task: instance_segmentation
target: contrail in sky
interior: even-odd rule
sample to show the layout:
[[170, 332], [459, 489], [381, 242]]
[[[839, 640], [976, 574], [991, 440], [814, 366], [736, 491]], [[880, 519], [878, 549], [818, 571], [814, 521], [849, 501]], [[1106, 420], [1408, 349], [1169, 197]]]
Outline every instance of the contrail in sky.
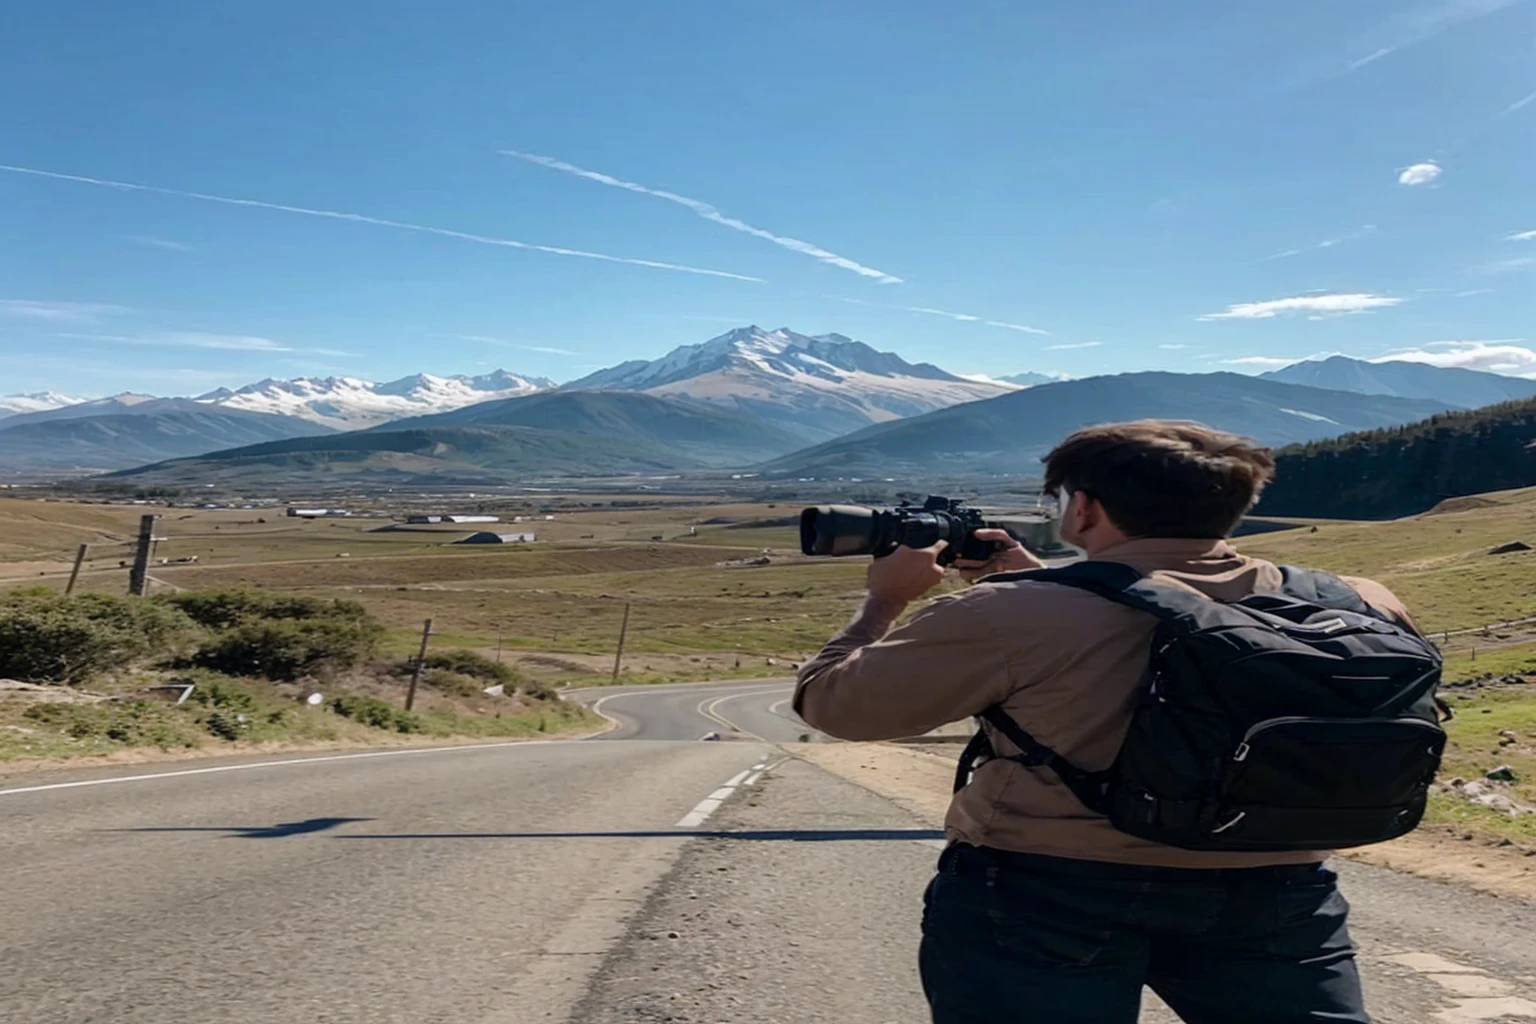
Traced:
[[514, 240], [392, 220], [359, 214], [317, 209], [97, 178], [11, 165], [0, 164], [0, 171], [29, 175], [119, 189], [180, 197], [237, 206], [258, 208], [429, 234], [483, 244], [708, 276], [761, 283], [765, 279], [735, 273], [658, 261], [616, 256], [569, 248], [541, 245]]
[[733, 229], [765, 240], [792, 251], [811, 256], [820, 261], [886, 284], [903, 283], [901, 278], [831, 252], [812, 243], [790, 237], [778, 235], [724, 214], [710, 203], [664, 190], [655, 189], [598, 172], [585, 169], [555, 158], [503, 148], [501, 154], [573, 175], [601, 184], [663, 199], [681, 205], [703, 218]]

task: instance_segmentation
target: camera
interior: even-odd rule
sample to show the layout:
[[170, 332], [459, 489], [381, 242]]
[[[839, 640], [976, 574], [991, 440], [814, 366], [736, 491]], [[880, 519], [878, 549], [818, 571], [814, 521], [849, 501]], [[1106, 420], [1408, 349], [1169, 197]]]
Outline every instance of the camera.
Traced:
[[1023, 543], [1033, 531], [1024, 527], [1050, 525], [1048, 521], [1009, 517], [988, 520], [980, 510], [965, 505], [961, 500], [930, 495], [920, 507], [907, 503], [892, 507], [837, 505], [807, 507], [800, 514], [801, 551], [807, 556], [885, 556], [900, 546], [924, 548], [946, 540], [947, 545], [936, 561], [946, 566], [959, 559], [986, 561], [999, 549], [998, 543], [975, 538], [976, 530], [999, 527]]

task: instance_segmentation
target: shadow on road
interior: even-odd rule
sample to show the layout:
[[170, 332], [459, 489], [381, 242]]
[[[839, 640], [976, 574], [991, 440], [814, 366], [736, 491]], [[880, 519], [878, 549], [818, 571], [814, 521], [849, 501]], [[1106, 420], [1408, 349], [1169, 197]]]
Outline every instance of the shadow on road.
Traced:
[[897, 841], [942, 840], [945, 834], [940, 830], [926, 829], [877, 829], [708, 831], [677, 829], [595, 832], [493, 832], [358, 834], [341, 835], [335, 838], [350, 840], [453, 839], [620, 839], [673, 837], [741, 841], [823, 842], [854, 841]]
[[147, 827], [107, 830], [115, 832], [150, 833], [223, 833], [229, 838], [264, 839], [280, 838], [326, 831], [348, 823], [373, 821], [369, 818], [329, 817], [265, 826], [251, 827], [247, 826], [201, 827], [190, 826], [178, 827]]

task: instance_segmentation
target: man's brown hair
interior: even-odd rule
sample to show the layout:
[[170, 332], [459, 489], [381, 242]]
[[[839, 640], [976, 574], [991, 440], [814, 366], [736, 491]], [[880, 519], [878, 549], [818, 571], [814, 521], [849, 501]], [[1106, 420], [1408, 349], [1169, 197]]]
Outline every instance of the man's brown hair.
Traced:
[[1273, 474], [1274, 462], [1269, 450], [1248, 439], [1187, 421], [1144, 420], [1083, 428], [1067, 438], [1045, 457], [1045, 493], [1082, 492], [1097, 500], [1116, 527], [1132, 537], [1225, 538], [1251, 508]]

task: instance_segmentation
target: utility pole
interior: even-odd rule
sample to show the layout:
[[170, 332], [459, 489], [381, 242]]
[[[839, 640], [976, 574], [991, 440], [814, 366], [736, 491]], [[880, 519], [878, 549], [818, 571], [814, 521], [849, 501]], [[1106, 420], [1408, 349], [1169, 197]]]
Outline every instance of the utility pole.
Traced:
[[617, 685], [619, 678], [622, 658], [631, 612], [631, 603], [626, 601], [613, 671], [613, 683]]
[[66, 596], [70, 595], [75, 588], [88, 548], [89, 544], [80, 544], [65, 591]]
[[496, 651], [496, 661], [501, 664], [502, 658], [502, 650], [503, 630], [501, 625], [498, 624], [496, 640], [497, 644]]
[[432, 629], [433, 619], [425, 619], [419, 652], [413, 670], [405, 705], [405, 711], [413, 710], [417, 689], [423, 672], [425, 658]]
[[153, 513], [141, 516], [134, 561], [130, 572], [129, 591], [131, 596], [145, 596], [148, 589], [148, 575], [150, 556], [153, 540], [154, 521], [156, 517]]

